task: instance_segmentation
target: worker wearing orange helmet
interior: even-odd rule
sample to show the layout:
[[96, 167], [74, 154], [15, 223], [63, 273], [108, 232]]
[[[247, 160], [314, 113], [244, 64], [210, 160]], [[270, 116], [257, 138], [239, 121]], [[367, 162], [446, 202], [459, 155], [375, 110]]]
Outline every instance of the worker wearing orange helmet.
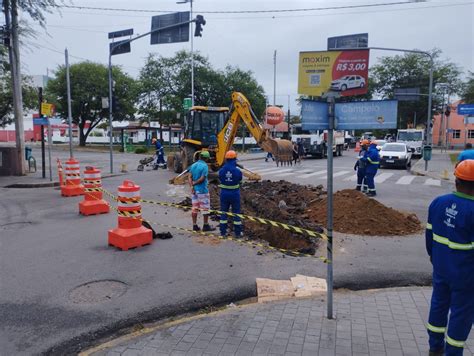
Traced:
[[365, 139], [361, 141], [361, 150], [359, 151], [359, 155], [354, 167], [354, 170], [357, 171], [357, 181], [356, 190], [358, 191], [367, 192], [367, 183], [365, 179], [366, 173], [366, 168], [367, 164], [366, 161], [362, 160], [362, 159], [366, 154], [370, 143], [369, 140]]
[[[474, 320], [474, 161], [469, 159], [458, 163], [455, 169], [456, 183], [456, 192], [438, 197], [430, 204], [426, 232], [426, 248], [433, 265], [433, 291], [429, 319], [427, 326], [429, 337], [430, 355], [462, 355], [464, 344], [467, 339]], [[448, 322], [448, 314], [450, 310], [449, 323]]]
[[[236, 214], [240, 214], [240, 186], [242, 179], [242, 172], [237, 167], [237, 155], [235, 151], [231, 150], [225, 153], [225, 163], [219, 171], [219, 178], [220, 182], [219, 187], [221, 188], [220, 195], [220, 207], [222, 212], [220, 220], [220, 232], [221, 236], [226, 236], [228, 224], [228, 216], [226, 213], [232, 209], [232, 213]], [[242, 234], [242, 222], [240, 217], [234, 215], [233, 220], [233, 225], [234, 235], [238, 238], [240, 238]]]

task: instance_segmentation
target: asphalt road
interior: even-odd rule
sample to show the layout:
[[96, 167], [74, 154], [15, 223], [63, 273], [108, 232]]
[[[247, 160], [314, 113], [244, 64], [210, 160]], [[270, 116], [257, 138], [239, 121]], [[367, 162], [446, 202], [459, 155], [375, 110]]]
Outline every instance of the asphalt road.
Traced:
[[[326, 265], [315, 259], [290, 257], [277, 253], [257, 254], [258, 249], [228, 241], [213, 245], [203, 239], [163, 227], [157, 230], [173, 232], [172, 240], [156, 240], [152, 245], [124, 252], [107, 246], [107, 230], [116, 227], [115, 213], [89, 217], [78, 216], [78, 204], [81, 198], [62, 198], [58, 190], [50, 188], [28, 189], [0, 189], [1, 198], [0, 235], [0, 343], [4, 354], [28, 354], [46, 352], [56, 354], [73, 353], [101, 338], [136, 324], [199, 309], [210, 305], [227, 303], [255, 295], [255, 277], [286, 279], [297, 273], [325, 277]], [[335, 286], [356, 289], [390, 286], [423, 285], [430, 282], [430, 265], [426, 257], [422, 235], [398, 237], [361, 237], [335, 233]], [[439, 185], [425, 184], [425, 178], [416, 177], [412, 184], [395, 184], [407, 172], [400, 170], [386, 170], [394, 174], [378, 185], [379, 200], [392, 207], [417, 213], [421, 220], [426, 219], [426, 208], [433, 197], [453, 190], [453, 186], [441, 181]], [[124, 176], [103, 179], [104, 188], [114, 191], [123, 179], [131, 179], [141, 185], [143, 198], [167, 201], [179, 201], [187, 193], [183, 188], [170, 186], [166, 183], [172, 175], [169, 171], [132, 172]], [[125, 293], [115, 297], [112, 289], [108, 299], [99, 303], [78, 303], [74, 297], [74, 289], [91, 281], [123, 281]], [[190, 228], [190, 214], [174, 209], [148, 205], [143, 207], [144, 217], [159, 223]], [[309, 172], [284, 176], [276, 176], [290, 171], [267, 174], [267, 179], [283, 179], [306, 184], [325, 184], [325, 179], [315, 176], [301, 178], [301, 174], [311, 174], [325, 169], [326, 160], [307, 160], [294, 169]], [[353, 170], [354, 153], [335, 159], [335, 189], [352, 187], [354, 183], [346, 179], [350, 173], [337, 175], [338, 172]], [[261, 169], [274, 168], [273, 164], [250, 160], [244, 166]], [[85, 160], [107, 162], [107, 155], [80, 153]], [[325, 246], [321, 245], [319, 254], [325, 254]], [[106, 289], [97, 292], [107, 293]]]

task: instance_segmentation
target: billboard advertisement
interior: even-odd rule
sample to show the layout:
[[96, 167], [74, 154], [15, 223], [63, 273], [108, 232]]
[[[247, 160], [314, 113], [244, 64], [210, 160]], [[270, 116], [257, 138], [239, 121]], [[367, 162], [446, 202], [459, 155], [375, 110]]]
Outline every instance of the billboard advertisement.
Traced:
[[369, 49], [365, 50], [328, 51], [306, 52], [300, 52], [299, 57], [298, 92], [300, 94], [312, 96], [321, 96], [329, 90], [339, 92], [341, 96], [345, 96], [362, 95], [367, 93], [369, 58]]
[[328, 113], [329, 105], [325, 102], [320, 102], [308, 100], [302, 100], [301, 105], [302, 105], [301, 109], [302, 129], [310, 131], [317, 130], [324, 130], [329, 128]]
[[337, 129], [341, 130], [364, 129], [393, 129], [397, 128], [397, 114], [398, 100], [377, 100], [375, 101], [349, 102], [345, 103], [337, 103], [335, 106], [335, 113]]

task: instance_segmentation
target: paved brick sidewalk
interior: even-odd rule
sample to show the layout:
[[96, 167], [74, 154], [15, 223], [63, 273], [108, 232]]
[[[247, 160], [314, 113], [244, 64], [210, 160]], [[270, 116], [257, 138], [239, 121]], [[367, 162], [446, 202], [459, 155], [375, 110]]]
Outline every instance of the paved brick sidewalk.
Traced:
[[[123, 341], [115, 340], [115, 346], [96, 352], [95, 355], [427, 355], [428, 344], [425, 326], [431, 292], [431, 288], [398, 288], [393, 289], [357, 292], [336, 292], [335, 297], [335, 308], [337, 319], [329, 321], [325, 318], [326, 304], [322, 299], [296, 299], [266, 304], [257, 304], [234, 308], [208, 316], [186, 321], [167, 328], [157, 328], [142, 336]], [[464, 353], [473, 356], [474, 346], [474, 336], [472, 332]]]

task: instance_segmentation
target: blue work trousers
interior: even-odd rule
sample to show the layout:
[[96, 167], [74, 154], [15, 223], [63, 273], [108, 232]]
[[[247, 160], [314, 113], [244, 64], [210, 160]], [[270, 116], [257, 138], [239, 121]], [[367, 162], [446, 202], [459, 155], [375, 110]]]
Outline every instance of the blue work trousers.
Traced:
[[376, 172], [366, 172], [365, 179], [365, 181], [368, 187], [368, 192], [376, 192], [374, 178], [376, 174]]
[[365, 179], [366, 174], [365, 169], [360, 169], [360, 167], [357, 171], [357, 187], [361, 188], [362, 191], [366, 191], [367, 189], [367, 183]]
[[[430, 309], [428, 329], [430, 350], [435, 351], [445, 348], [445, 355], [462, 355], [464, 342], [466, 341], [470, 332], [474, 319], [474, 286], [466, 286], [462, 289], [453, 286], [451, 282], [433, 272], [433, 290]], [[448, 325], [448, 313], [450, 310], [449, 323]]]
[[164, 154], [163, 150], [157, 150], [156, 153], [157, 159], [156, 157], [157, 161], [156, 163], [159, 164], [165, 164], [164, 155]]
[[[235, 213], [239, 214], [241, 210], [240, 197], [240, 189], [221, 189], [220, 196], [220, 206], [222, 212], [230, 212], [230, 208], [234, 214]], [[240, 217], [234, 215], [233, 220], [234, 233], [236, 237], [240, 237], [242, 233], [242, 222]], [[226, 214], [221, 214], [220, 225], [220, 232], [221, 236], [225, 236], [227, 232], [228, 219], [232, 218]]]

